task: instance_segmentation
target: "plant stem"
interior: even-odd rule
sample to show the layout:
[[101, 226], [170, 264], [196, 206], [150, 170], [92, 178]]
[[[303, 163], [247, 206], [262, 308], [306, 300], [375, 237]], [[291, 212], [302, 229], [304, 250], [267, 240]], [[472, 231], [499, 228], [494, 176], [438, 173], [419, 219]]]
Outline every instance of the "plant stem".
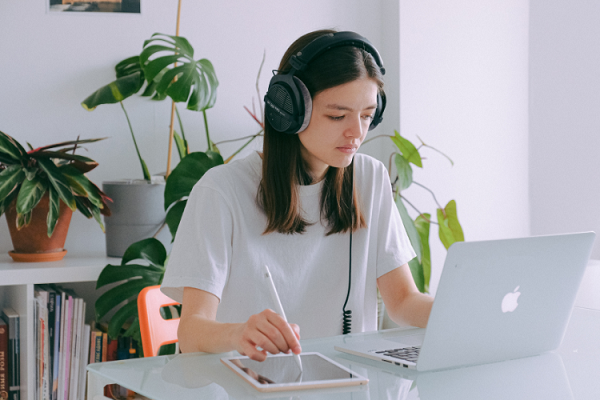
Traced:
[[122, 104], [122, 101], [119, 102], [125, 114], [131, 134], [137, 154], [141, 164], [144, 177], [144, 179], [150, 181], [151, 179], [144, 167], [144, 163], [140, 153], [134, 133], [132, 127], [130, 120], [123, 103]]
[[205, 128], [207, 141], [208, 145], [208, 149], [209, 151], [213, 151], [213, 147], [212, 142], [210, 138], [207, 119], [206, 112], [206, 110], [202, 110]]
[[429, 192], [432, 196], [434, 200], [438, 207], [439, 208], [443, 208], [437, 200], [437, 199], [435, 195], [432, 190], [431, 190], [423, 185], [415, 181], [412, 182], [415, 184], [421, 187]]
[[[402, 196], [401, 196], [404, 201], [409, 205], [426, 220], [428, 219], [423, 216], [424, 215], [421, 211], [414, 206], [411, 202], [406, 199], [406, 197]], [[439, 225], [438, 223], [434, 221], [429, 219], [428, 222], [432, 224], [436, 224]]]
[[262, 128], [257, 134], [245, 136], [245, 137], [236, 138], [236, 139], [225, 140], [215, 143], [215, 145], [221, 145], [219, 144], [234, 142], [251, 138], [253, 138], [260, 135], [263, 131]]
[[378, 135], [380, 136], [376, 136], [362, 142], [363, 145], [373, 140], [380, 138], [389, 137], [387, 138], [391, 138], [394, 136], [386, 135]]
[[189, 149], [187, 149], [187, 141], [185, 135], [184, 130], [180, 116], [180, 114], [176, 106], [175, 108], [176, 114], [180, 128], [181, 132], [181, 136], [184, 142], [185, 144], [186, 142], [186, 149], [188, 152], [189, 154]]
[[248, 145], [257, 137], [258, 137], [262, 130], [256, 134], [254, 135], [242, 146], [226, 160], [225, 159], [224, 163], [227, 163], [232, 159]]

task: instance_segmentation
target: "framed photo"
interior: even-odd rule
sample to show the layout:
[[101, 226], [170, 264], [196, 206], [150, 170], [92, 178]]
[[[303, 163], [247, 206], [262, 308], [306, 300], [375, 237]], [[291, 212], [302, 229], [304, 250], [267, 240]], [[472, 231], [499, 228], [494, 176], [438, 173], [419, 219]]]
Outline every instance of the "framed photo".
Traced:
[[48, 0], [48, 12], [89, 12], [112, 13], [127, 13], [140, 14], [140, 0], [110, 0], [88, 1], [62, 0]]

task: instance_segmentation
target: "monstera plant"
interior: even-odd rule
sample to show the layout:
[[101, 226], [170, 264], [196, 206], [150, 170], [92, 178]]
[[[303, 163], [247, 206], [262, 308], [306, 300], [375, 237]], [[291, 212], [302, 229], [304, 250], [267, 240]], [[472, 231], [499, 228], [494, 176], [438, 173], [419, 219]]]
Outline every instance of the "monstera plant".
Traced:
[[[203, 112], [206, 131], [208, 137], [208, 128], [206, 116], [206, 110], [215, 105], [218, 82], [212, 63], [206, 59], [194, 60], [194, 50], [187, 38], [156, 33], [145, 41], [141, 54], [123, 60], [115, 66], [116, 80], [98, 89], [81, 103], [84, 108], [92, 112], [99, 105], [119, 103], [124, 112], [145, 180], [150, 181], [151, 176], [147, 166], [139, 150], [134, 132], [127, 112], [122, 101], [142, 90], [146, 81], [145, 88], [141, 95], [160, 101], [169, 97], [176, 102], [185, 102], [189, 110], [199, 111]], [[177, 111], [181, 135], [176, 134], [175, 139], [181, 158], [189, 151], [182, 124]], [[213, 143], [209, 141], [209, 150], [212, 150]]]

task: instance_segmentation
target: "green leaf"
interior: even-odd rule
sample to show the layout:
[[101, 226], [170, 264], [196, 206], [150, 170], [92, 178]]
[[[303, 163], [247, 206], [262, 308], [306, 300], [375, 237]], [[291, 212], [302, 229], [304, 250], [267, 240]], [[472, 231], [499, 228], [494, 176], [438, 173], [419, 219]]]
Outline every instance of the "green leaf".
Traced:
[[53, 187], [48, 187], [49, 199], [49, 211], [47, 215], [47, 233], [48, 237], [51, 237], [55, 228], [60, 212], [60, 199], [59, 195]]
[[223, 159], [218, 153], [212, 152], [203, 153], [201, 152], [194, 152], [189, 154], [183, 159], [179, 163], [173, 170], [167, 179], [165, 190], [165, 210], [167, 210], [171, 204], [189, 195], [193, 187], [208, 170], [218, 165], [223, 164]]
[[399, 154], [397, 152], [394, 158], [398, 177], [398, 189], [401, 191], [406, 189], [412, 184], [413, 180], [413, 173], [412, 168], [407, 160]]
[[85, 99], [81, 104], [86, 110], [91, 111], [100, 105], [117, 103], [125, 99], [138, 92], [143, 85], [144, 79], [141, 71], [130, 75], [124, 76], [100, 88]]
[[119, 62], [115, 67], [116, 77], [119, 78], [133, 74], [139, 72], [143, 73], [141, 69], [140, 60], [139, 54], [125, 59]]
[[58, 193], [60, 197], [66, 205], [74, 211], [76, 210], [76, 202], [68, 181], [57, 166], [51, 161], [47, 159], [38, 159], [37, 161], [40, 168], [46, 172], [52, 186]]
[[402, 155], [407, 161], [412, 163], [417, 166], [422, 168], [422, 160], [420, 155], [416, 147], [408, 140], [400, 135], [398, 131], [395, 131], [395, 136], [391, 138], [398, 148]]
[[4, 170], [0, 173], [0, 199], [4, 199], [10, 194], [17, 189], [18, 186], [23, 182], [25, 178], [25, 174], [21, 166], [22, 165], [10, 165]]
[[423, 272], [423, 268], [416, 257], [408, 263], [414, 280], [417, 287], [420, 292], [423, 293], [425, 292], [424, 276]]
[[0, 153], [5, 161], [2, 162], [8, 162], [21, 163], [27, 156], [27, 152], [15, 139], [8, 135], [0, 131]]
[[193, 57], [194, 53], [193, 48], [185, 38], [157, 33], [144, 43], [144, 49], [140, 55], [140, 61], [147, 81], [151, 84], [156, 83], [156, 91], [159, 97], [167, 95], [177, 102], [187, 102], [187, 108], [196, 111], [205, 110], [215, 105], [218, 82], [213, 65], [206, 59], [194, 61]]
[[124, 301], [134, 296], [137, 296], [142, 289], [152, 284], [153, 283], [143, 279], [134, 279], [117, 286], [109, 290], [100, 296], [95, 303], [96, 319], [99, 320], [103, 317], [110, 311]]
[[116, 339], [119, 335], [124, 324], [129, 320], [133, 318], [137, 317], [138, 313], [137, 300], [132, 300], [120, 308], [113, 316], [109, 321], [108, 330], [108, 334], [112, 340]]
[[412, 246], [417, 256], [418, 261], [420, 264], [423, 254], [423, 250], [421, 244], [421, 240], [414, 221], [412, 219], [403, 203], [401, 196], [398, 196], [396, 200], [396, 204], [404, 226]]
[[59, 168], [66, 178], [74, 191], [79, 196], [83, 196], [88, 198], [92, 204], [99, 208], [103, 208], [104, 205], [100, 191], [81, 171], [71, 165], [67, 165]]
[[149, 238], [134, 243], [127, 248], [123, 256], [121, 264], [124, 265], [133, 260], [142, 259], [147, 261], [152, 265], [156, 267], [164, 267], [167, 255], [166, 250], [163, 244], [157, 238]]
[[16, 197], [17, 197], [18, 193], [15, 189], [15, 191], [11, 192], [8, 196], [1, 200], [0, 201], [0, 216], [5, 213], [10, 206], [13, 201]]
[[30, 212], [39, 202], [44, 194], [46, 193], [48, 186], [46, 181], [37, 177], [32, 180], [24, 180], [18, 195], [16, 205], [17, 214], [25, 214]]
[[415, 220], [415, 226], [419, 234], [421, 244], [423, 250], [421, 260], [421, 265], [423, 276], [423, 292], [429, 292], [429, 286], [431, 274], [431, 255], [429, 242], [430, 228], [431, 214], [425, 213], [418, 216]]
[[464, 241], [464, 234], [457, 215], [456, 202], [452, 199], [443, 210], [438, 208], [437, 211], [437, 215], [439, 227], [439, 236], [441, 241], [447, 250], [453, 243], [459, 241]]
[[134, 278], [140, 278], [146, 281], [155, 282], [154, 285], [159, 284], [160, 278], [164, 273], [164, 268], [159, 268], [148, 266], [132, 264], [122, 265], [111, 265], [109, 264], [104, 267], [99, 276], [97, 281], [96, 290], [108, 284], [114, 283]]
[[175, 130], [174, 133], [174, 137], [178, 152], [181, 161], [187, 154], [188, 152], [188, 146], [187, 141], [185, 141]]
[[187, 200], [184, 200], [177, 202], [169, 209], [167, 213], [165, 222], [166, 222], [168, 226], [172, 236], [172, 240], [174, 240], [176, 235], [177, 230], [181, 220], [185, 207], [187, 203]]

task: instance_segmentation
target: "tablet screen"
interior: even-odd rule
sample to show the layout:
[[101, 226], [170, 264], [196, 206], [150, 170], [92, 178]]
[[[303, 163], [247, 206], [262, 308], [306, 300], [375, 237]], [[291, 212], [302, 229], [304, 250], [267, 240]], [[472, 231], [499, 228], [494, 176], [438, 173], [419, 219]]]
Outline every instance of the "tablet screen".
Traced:
[[269, 356], [265, 361], [261, 362], [255, 361], [245, 357], [228, 359], [228, 361], [240, 368], [246, 374], [257, 383], [262, 385], [283, 384], [287, 384], [305, 382], [312, 382], [317, 383], [321, 381], [363, 379], [365, 379], [336, 365], [319, 355], [314, 353], [301, 355], [302, 366], [303, 368], [301, 372], [292, 355], [278, 356]]

